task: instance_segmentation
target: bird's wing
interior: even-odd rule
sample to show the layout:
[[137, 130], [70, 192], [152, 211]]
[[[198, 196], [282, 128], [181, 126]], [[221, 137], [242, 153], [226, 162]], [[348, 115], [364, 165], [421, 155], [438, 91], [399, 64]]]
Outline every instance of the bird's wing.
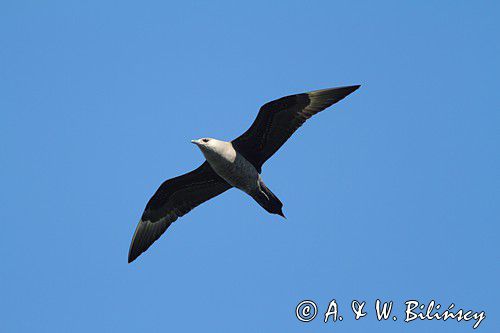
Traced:
[[209, 164], [205, 161], [200, 167], [186, 174], [165, 181], [159, 188], [147, 204], [144, 212], [133, 236], [129, 251], [128, 262], [130, 263], [151, 246], [177, 218], [183, 216], [195, 207], [208, 200], [228, 190], [231, 186], [220, 177], [216, 173]]
[[299, 94], [287, 96], [270, 102], [261, 107], [256, 119], [248, 130], [239, 137], [232, 141], [233, 145], [236, 149], [240, 153], [260, 171], [264, 162], [272, 156], [303, 123], [312, 116], [342, 99], [359, 88], [359, 85], [320, 90]]

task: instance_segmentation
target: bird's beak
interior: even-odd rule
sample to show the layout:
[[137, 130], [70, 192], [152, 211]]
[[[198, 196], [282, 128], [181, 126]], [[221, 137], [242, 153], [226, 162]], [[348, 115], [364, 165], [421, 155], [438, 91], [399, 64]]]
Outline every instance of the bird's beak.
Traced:
[[199, 141], [200, 140], [191, 140], [191, 143], [198, 145]]

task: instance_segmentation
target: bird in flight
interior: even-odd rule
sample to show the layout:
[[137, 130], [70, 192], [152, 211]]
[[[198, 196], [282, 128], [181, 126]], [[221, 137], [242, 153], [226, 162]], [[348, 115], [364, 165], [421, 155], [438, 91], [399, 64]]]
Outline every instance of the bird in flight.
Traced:
[[204, 138], [190, 141], [202, 151], [206, 161], [193, 171], [166, 181], [162, 184], [148, 202], [132, 238], [127, 261], [132, 262], [158, 239], [174, 221], [202, 203], [234, 187], [238, 188], [250, 196], [269, 213], [285, 217], [282, 210], [283, 205], [277, 197], [265, 184], [261, 176], [262, 166], [307, 119], [346, 97], [361, 86], [358, 85], [319, 90], [288, 96], [272, 101], [262, 106], [255, 120], [248, 130], [236, 139], [228, 142], [210, 138]]

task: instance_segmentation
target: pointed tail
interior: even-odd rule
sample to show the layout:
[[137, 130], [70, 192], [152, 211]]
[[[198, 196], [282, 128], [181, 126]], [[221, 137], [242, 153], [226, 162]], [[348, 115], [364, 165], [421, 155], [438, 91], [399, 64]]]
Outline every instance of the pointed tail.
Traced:
[[282, 210], [283, 204], [269, 188], [261, 181], [259, 182], [260, 190], [256, 194], [252, 196], [256, 202], [260, 205], [267, 211], [272, 214], [276, 214], [286, 218]]

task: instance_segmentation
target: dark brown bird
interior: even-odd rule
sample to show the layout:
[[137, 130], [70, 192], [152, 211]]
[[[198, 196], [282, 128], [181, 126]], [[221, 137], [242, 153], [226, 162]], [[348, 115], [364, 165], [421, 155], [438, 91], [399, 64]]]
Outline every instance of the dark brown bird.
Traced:
[[249, 195], [267, 211], [284, 217], [281, 201], [267, 188], [260, 174], [263, 165], [307, 119], [337, 102], [358, 89], [359, 85], [320, 90], [288, 96], [270, 102], [262, 106], [255, 120], [249, 129], [239, 137], [229, 142], [208, 138], [192, 140], [199, 148], [206, 158], [205, 162], [195, 170], [164, 182], [149, 201], [133, 236], [128, 257], [129, 264], [151, 246], [177, 218], [183, 216], [195, 207], [233, 187], [240, 189]]

